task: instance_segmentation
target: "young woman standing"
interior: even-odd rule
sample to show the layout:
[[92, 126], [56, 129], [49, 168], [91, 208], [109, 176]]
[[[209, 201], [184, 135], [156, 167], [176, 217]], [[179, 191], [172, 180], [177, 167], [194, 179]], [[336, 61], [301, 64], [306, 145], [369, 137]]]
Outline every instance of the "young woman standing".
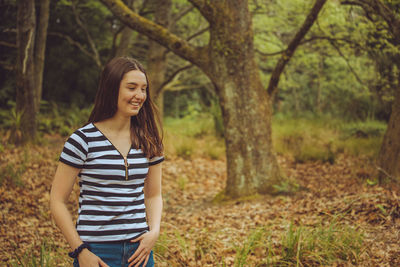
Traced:
[[[147, 75], [141, 64], [132, 58], [115, 58], [108, 63], [102, 72], [93, 110], [87, 124], [73, 133], [65, 143], [51, 189], [50, 205], [52, 214], [57, 225], [73, 250], [69, 255], [74, 258], [74, 266], [86, 267], [103, 266], [117, 267], [126, 266], [154, 266], [152, 249], [159, 235], [162, 208], [161, 185], [161, 163], [164, 159], [162, 140], [156, 121], [153, 104], [150, 98]], [[76, 176], [78, 176], [80, 188], [78, 219], [75, 227], [66, 205], [74, 184]]]

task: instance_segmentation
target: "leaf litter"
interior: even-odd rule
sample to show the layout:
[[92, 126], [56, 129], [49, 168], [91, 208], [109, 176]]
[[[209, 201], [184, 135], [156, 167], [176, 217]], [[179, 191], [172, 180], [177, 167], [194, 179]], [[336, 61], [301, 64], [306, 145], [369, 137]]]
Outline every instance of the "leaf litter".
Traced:
[[[257, 229], [263, 228], [268, 232], [271, 248], [279, 248], [290, 223], [294, 225], [313, 228], [322, 223], [332, 221], [335, 217], [343, 224], [352, 226], [362, 232], [364, 237], [360, 254], [356, 262], [341, 260], [332, 263], [332, 266], [400, 266], [400, 205], [398, 185], [387, 186], [371, 185], [366, 181], [372, 171], [371, 166], [365, 163], [365, 159], [340, 155], [335, 164], [313, 162], [298, 164], [285, 157], [278, 158], [282, 170], [299, 184], [301, 190], [288, 195], [259, 195], [252, 198], [220, 202], [213, 201], [214, 197], [223, 190], [226, 182], [226, 160], [213, 160], [202, 158], [187, 160], [170, 155], [163, 164], [163, 196], [164, 204], [161, 233], [155, 252], [157, 266], [233, 266], [237, 261], [237, 252], [248, 242], [249, 235]], [[5, 147], [0, 162], [2, 181], [0, 188], [0, 235], [1, 239], [0, 265], [11, 266], [16, 254], [32, 253], [39, 256], [42, 240], [49, 240], [57, 250], [50, 253], [59, 258], [56, 266], [70, 266], [71, 262], [65, 254], [70, 250], [62, 235], [52, 220], [49, 209], [50, 187], [56, 169], [58, 156], [62, 149], [63, 137], [49, 136], [50, 140], [44, 145], [32, 145], [27, 148]], [[265, 259], [266, 253], [264, 249], [255, 246], [247, 255], [244, 266], [266, 266]], [[79, 189], [76, 183], [67, 206], [76, 220]], [[271, 258], [280, 258], [279, 254]]]

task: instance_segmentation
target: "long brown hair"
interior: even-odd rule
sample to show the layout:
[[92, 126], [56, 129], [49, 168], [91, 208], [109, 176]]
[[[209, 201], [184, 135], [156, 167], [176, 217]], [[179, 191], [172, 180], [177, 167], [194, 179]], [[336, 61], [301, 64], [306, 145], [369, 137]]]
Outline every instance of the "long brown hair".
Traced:
[[161, 125], [156, 108], [150, 97], [149, 84], [146, 72], [140, 62], [135, 59], [127, 57], [118, 57], [109, 61], [105, 66], [101, 74], [98, 89], [95, 100], [94, 107], [88, 119], [88, 123], [95, 123], [113, 117], [117, 110], [119, 90], [121, 81], [126, 73], [135, 70], [139, 70], [145, 74], [147, 83], [146, 92], [147, 97], [142, 107], [137, 115], [131, 117], [131, 129], [132, 145], [136, 148], [140, 148], [147, 157], [161, 156], [163, 152], [162, 137], [160, 134]]

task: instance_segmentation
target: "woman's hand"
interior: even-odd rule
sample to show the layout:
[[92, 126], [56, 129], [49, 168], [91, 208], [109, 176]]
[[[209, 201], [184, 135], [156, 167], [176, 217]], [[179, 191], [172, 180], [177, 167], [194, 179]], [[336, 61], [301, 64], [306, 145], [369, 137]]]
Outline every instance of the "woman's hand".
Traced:
[[137, 267], [138, 266], [143, 262], [143, 266], [146, 266], [150, 256], [150, 253], [156, 242], [158, 238], [159, 234], [159, 232], [155, 231], [150, 231], [145, 233], [139, 237], [135, 239], [131, 240], [131, 242], [136, 242], [140, 241], [140, 243], [137, 249], [133, 255], [128, 259], [129, 264], [130, 263], [128, 267], [132, 267], [133, 266]]
[[87, 249], [85, 249], [79, 254], [78, 258], [79, 264], [80, 267], [100, 267], [98, 266], [105, 267], [109, 267], [106, 263], [101, 260], [100, 257], [96, 256], [95, 254], [91, 252]]

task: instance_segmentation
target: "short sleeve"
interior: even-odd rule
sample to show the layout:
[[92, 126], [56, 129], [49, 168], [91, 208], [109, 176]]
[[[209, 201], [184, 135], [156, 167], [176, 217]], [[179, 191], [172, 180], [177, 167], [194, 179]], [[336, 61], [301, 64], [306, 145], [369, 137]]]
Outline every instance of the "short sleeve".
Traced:
[[150, 166], [158, 164], [162, 162], [163, 160], [164, 162], [164, 156], [156, 156], [149, 159], [149, 164]]
[[62, 151], [60, 156], [59, 161], [76, 168], [83, 168], [85, 162], [87, 157], [88, 150], [88, 146], [85, 135], [79, 130], [76, 130], [68, 139], [65, 144]]

